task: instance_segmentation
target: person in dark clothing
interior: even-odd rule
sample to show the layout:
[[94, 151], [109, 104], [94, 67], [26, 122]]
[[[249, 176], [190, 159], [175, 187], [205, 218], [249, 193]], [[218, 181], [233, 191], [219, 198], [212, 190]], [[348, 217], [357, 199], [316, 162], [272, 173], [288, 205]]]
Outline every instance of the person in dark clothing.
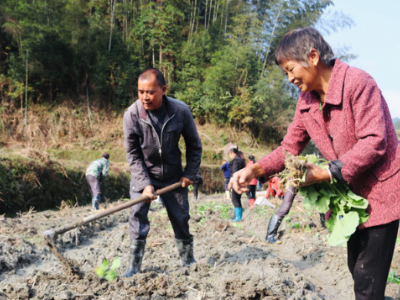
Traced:
[[[245, 163], [241, 157], [239, 156], [239, 152], [237, 148], [233, 148], [229, 150], [228, 154], [231, 159], [229, 166], [231, 173], [231, 177], [236, 172], [244, 168], [245, 167]], [[235, 216], [236, 217], [232, 220], [235, 222], [242, 221], [242, 216], [243, 210], [241, 202], [241, 194], [239, 194], [234, 190], [232, 190], [232, 202], [234, 206]], [[232, 187], [231, 181], [228, 186], [228, 190], [229, 189], [233, 188]]]
[[231, 175], [229, 167], [229, 163], [225, 160], [223, 160], [223, 164], [220, 169], [224, 172], [224, 183], [225, 193], [228, 201], [230, 198], [230, 193], [228, 188], [229, 182]]
[[198, 198], [198, 192], [199, 186], [203, 184], [203, 180], [200, 171], [196, 176], [196, 177], [192, 185], [193, 185], [193, 194], [196, 201]]
[[[164, 75], [158, 70], [153, 68], [144, 71], [138, 78], [138, 90], [139, 100], [135, 101], [126, 111], [123, 118], [124, 142], [131, 173], [130, 196], [132, 200], [145, 195], [155, 200], [154, 191], [180, 181], [182, 187], [168, 193], [163, 194], [162, 198], [175, 234], [175, 239], [182, 266], [188, 266], [196, 262], [193, 253], [193, 237], [189, 231], [189, 216], [188, 186], [193, 183], [200, 169], [202, 146], [192, 114], [188, 106], [182, 102], [165, 95], [166, 89]], [[150, 229], [150, 222], [147, 215], [150, 207], [150, 201], [132, 206], [129, 222], [130, 248], [130, 255], [129, 268], [123, 277], [130, 277], [141, 271], [142, 260], [144, 253], [147, 235]], [[181, 152], [179, 148], [179, 140], [182, 135], [186, 145], [186, 165], [183, 170], [181, 159]]]
[[[275, 237], [278, 231], [280, 225], [283, 219], [289, 212], [292, 206], [294, 199], [296, 195], [296, 189], [294, 186], [290, 186], [285, 192], [283, 197], [283, 201], [279, 208], [274, 215], [271, 216], [267, 230], [267, 234], [265, 239], [266, 239], [268, 243], [273, 244], [280, 244], [283, 242]], [[320, 223], [322, 228], [326, 228], [325, 223], [325, 214], [320, 213]]]
[[283, 198], [283, 201], [278, 210], [275, 214], [271, 216], [267, 231], [266, 239], [268, 243], [273, 244], [280, 244], [283, 243], [279, 240], [275, 239], [275, 237], [278, 231], [278, 229], [283, 219], [289, 212], [292, 206], [295, 195], [296, 189], [294, 186], [290, 186], [286, 191]]

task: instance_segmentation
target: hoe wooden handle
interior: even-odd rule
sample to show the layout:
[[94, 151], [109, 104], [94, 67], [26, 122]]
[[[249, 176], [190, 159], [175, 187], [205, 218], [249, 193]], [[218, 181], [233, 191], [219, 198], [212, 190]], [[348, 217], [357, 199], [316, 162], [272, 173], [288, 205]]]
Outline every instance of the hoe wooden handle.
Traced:
[[[135, 199], [114, 207], [107, 209], [96, 214], [88, 216], [81, 221], [75, 224], [65, 226], [59, 229], [55, 230], [46, 230], [44, 233], [44, 239], [47, 244], [53, 241], [57, 235], [62, 234], [66, 232], [99, 219], [130, 207], [136, 204], [150, 200], [150, 196], [142, 196], [136, 199]], [[156, 191], [154, 195], [158, 196], [166, 193], [181, 187], [181, 182], [178, 182], [171, 185]]]

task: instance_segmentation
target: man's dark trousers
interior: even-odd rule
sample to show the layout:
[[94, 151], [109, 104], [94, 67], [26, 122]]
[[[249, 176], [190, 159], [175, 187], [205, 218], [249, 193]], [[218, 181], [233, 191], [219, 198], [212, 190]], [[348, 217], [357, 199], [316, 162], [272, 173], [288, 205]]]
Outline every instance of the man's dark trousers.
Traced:
[[[175, 234], [175, 238], [185, 240], [191, 238], [192, 236], [189, 232], [189, 221], [190, 217], [189, 213], [188, 190], [187, 188], [178, 188], [178, 189], [162, 195], [163, 202], [167, 211], [171, 223]], [[129, 232], [131, 240], [146, 240], [150, 228], [150, 223], [148, 217], [148, 213], [151, 203], [143, 202], [132, 206], [129, 222]], [[135, 192], [131, 190], [133, 185], [131, 181], [130, 197], [132, 201], [142, 196], [142, 192]], [[161, 187], [154, 186], [155, 190], [163, 188]]]

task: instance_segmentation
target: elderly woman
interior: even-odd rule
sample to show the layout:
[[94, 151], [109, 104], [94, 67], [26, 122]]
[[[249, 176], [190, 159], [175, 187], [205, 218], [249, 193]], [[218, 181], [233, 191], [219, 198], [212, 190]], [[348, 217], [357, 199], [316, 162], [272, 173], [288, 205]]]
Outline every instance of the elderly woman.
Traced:
[[280, 42], [275, 53], [275, 62], [280, 65], [290, 81], [301, 90], [294, 118], [280, 147], [264, 157], [255, 164], [236, 173], [233, 179], [233, 188], [239, 193], [245, 191], [248, 184], [254, 177], [262, 177], [266, 179], [284, 169], [284, 150], [298, 156], [312, 138], [325, 158], [330, 161], [328, 169], [322, 169], [312, 164], [307, 164], [306, 185], [326, 181], [331, 181], [334, 176], [339, 182], [347, 183], [353, 192], [367, 199], [370, 203], [367, 211], [370, 215], [368, 221], [360, 226], [348, 241], [348, 266], [354, 280], [354, 290], [357, 299], [383, 300], [386, 283], [392, 258], [398, 230], [400, 214], [400, 147], [387, 105], [374, 79], [364, 71], [352, 67], [334, 58], [331, 48], [318, 31], [312, 28], [300, 28], [287, 33]]

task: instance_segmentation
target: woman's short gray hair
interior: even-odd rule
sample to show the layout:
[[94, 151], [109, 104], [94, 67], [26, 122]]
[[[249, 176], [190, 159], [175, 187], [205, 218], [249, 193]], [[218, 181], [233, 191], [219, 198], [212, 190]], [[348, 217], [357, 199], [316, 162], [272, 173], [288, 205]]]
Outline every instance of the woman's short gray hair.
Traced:
[[315, 29], [311, 27], [306, 27], [302, 28], [298, 28], [286, 33], [279, 43], [275, 53], [275, 60], [276, 64], [280, 65], [287, 60], [295, 60], [308, 67], [308, 55], [314, 47], [319, 52], [320, 60], [327, 66], [331, 65], [330, 62], [334, 57], [333, 51], [328, 43], [324, 39], [320, 33]]

